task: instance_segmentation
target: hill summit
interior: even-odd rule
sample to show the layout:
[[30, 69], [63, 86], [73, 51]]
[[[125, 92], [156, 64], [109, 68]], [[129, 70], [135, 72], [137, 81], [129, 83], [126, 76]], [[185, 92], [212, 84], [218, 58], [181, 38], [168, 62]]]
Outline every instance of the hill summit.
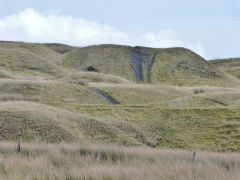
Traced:
[[222, 73], [210, 63], [192, 51], [184, 48], [177, 48], [157, 49], [137, 46], [137, 47], [122, 46], [116, 45], [99, 45], [97, 46], [90, 46], [77, 49], [68, 54], [64, 59], [62, 63], [64, 67], [72, 68], [83, 71], [91, 69], [95, 71], [107, 74], [113, 74], [135, 82], [155, 83], [165, 81], [181, 81], [185, 82], [194, 80], [195, 81], [207, 79], [218, 79], [223, 77]]

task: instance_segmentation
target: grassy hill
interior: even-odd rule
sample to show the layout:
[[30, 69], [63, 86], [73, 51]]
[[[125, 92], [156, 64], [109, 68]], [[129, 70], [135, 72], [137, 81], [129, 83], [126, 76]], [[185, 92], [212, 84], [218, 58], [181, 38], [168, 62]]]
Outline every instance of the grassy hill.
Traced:
[[76, 49], [65, 56], [62, 61], [62, 66], [68, 68], [73, 68], [82, 71], [86, 71], [90, 67], [99, 72], [107, 74], [113, 74], [124, 78], [134, 82], [144, 82], [148, 83], [150, 82], [154, 83], [165, 82], [175, 84], [212, 84], [223, 83], [226, 78], [221, 72], [210, 63], [198, 55], [188, 49], [180, 48], [157, 49], [142, 47], [134, 47], [111, 45], [101, 45], [97, 46], [93, 46]]
[[[125, 145], [132, 145], [156, 147], [195, 149], [222, 151], [240, 151], [239, 141], [240, 133], [240, 81], [231, 73], [225, 69], [237, 69], [238, 64], [230, 61], [222, 64], [217, 61], [208, 62], [192, 51], [182, 48], [157, 49], [142, 47], [135, 47], [112, 45], [104, 45], [84, 47], [75, 47], [59, 44], [36, 44], [17, 42], [0, 42], [0, 140], [46, 142], [72, 142], [113, 143]], [[115, 99], [118, 105], [111, 105], [105, 97]]]
[[62, 58], [59, 54], [43, 46], [35, 45], [37, 44], [32, 44], [13, 42], [0, 42], [0, 59], [1, 59], [0, 63], [0, 67], [6, 70], [11, 71], [22, 73], [25, 73], [34, 75], [51, 76], [58, 77], [62, 75], [64, 73], [62, 68], [56, 65], [58, 59]]
[[233, 58], [229, 59], [224, 59], [212, 60], [210, 61], [213, 65], [217, 67], [221, 70], [232, 75], [233, 76], [239, 79], [240, 79], [240, 58]]

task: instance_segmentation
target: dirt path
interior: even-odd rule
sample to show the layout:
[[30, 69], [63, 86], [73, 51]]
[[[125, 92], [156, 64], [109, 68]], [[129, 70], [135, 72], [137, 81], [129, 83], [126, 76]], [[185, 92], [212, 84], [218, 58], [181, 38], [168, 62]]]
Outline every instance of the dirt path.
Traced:
[[117, 105], [121, 103], [117, 102], [117, 100], [108, 95], [102, 91], [97, 89], [93, 88], [90, 87], [89, 89], [94, 92], [98, 94], [101, 98], [110, 104], [115, 105]]

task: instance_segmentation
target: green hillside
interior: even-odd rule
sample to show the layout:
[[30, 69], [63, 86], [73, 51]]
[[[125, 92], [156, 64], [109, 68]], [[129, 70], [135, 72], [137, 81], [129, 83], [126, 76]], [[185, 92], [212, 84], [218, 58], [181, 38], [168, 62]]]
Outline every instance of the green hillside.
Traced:
[[87, 71], [88, 66], [89, 67], [93, 67], [94, 68], [99, 72], [106, 74], [111, 74], [115, 75], [131, 80], [135, 80], [135, 76], [131, 66], [131, 62], [129, 56], [128, 48], [124, 46], [110, 45], [104, 45], [100, 46], [96, 46], [84, 47], [76, 50], [66, 55], [66, 56], [62, 61], [62, 66], [68, 68], [73, 68], [82, 71]]
[[221, 151], [240, 151], [240, 82], [232, 71], [237, 72], [238, 64], [237, 59], [226, 61], [207, 61], [192, 51], [182, 48], [157, 49], [142, 47], [135, 47], [112, 45], [103, 45], [84, 47], [73, 47], [61, 44], [36, 44], [17, 42], [0, 42], [0, 140], [5, 141], [66, 142], [113, 143], [130, 146], [141, 146], [194, 149]]
[[240, 58], [232, 58], [230, 59], [224, 59], [212, 60], [210, 61], [213, 65], [217, 67], [221, 70], [228, 73], [237, 78], [240, 79]]
[[53, 76], [57, 77], [62, 75], [64, 73], [63, 72], [62, 68], [56, 65], [58, 59], [62, 58], [59, 54], [43, 46], [41, 46], [34, 44], [21, 43], [13, 42], [0, 42], [0, 59], [1, 59], [0, 63], [0, 67], [5, 69], [6, 70], [22, 73], [41, 75], [48, 76]]
[[77, 49], [66, 55], [62, 62], [62, 66], [68, 68], [73, 68], [82, 71], [86, 71], [90, 67], [99, 72], [107, 74], [113, 74], [127, 79], [133, 82], [142, 82], [151, 83], [165, 82], [175, 84], [214, 84], [223, 83], [226, 79], [222, 73], [210, 63], [198, 55], [188, 49], [180, 48], [157, 49], [142, 47], [134, 47], [111, 45], [101, 45], [97, 46], [93, 46]]

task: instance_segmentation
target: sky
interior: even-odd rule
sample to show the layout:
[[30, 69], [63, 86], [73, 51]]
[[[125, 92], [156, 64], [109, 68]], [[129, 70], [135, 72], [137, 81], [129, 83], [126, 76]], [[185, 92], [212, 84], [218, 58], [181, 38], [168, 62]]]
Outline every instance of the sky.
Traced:
[[0, 0], [0, 40], [50, 43], [60, 43], [78, 46], [84, 46], [98, 44], [118, 44], [136, 46], [146, 46], [159, 48], [176, 47], [183, 47], [191, 49], [206, 59], [210, 59], [240, 57], [240, 0], [40, 0]]

